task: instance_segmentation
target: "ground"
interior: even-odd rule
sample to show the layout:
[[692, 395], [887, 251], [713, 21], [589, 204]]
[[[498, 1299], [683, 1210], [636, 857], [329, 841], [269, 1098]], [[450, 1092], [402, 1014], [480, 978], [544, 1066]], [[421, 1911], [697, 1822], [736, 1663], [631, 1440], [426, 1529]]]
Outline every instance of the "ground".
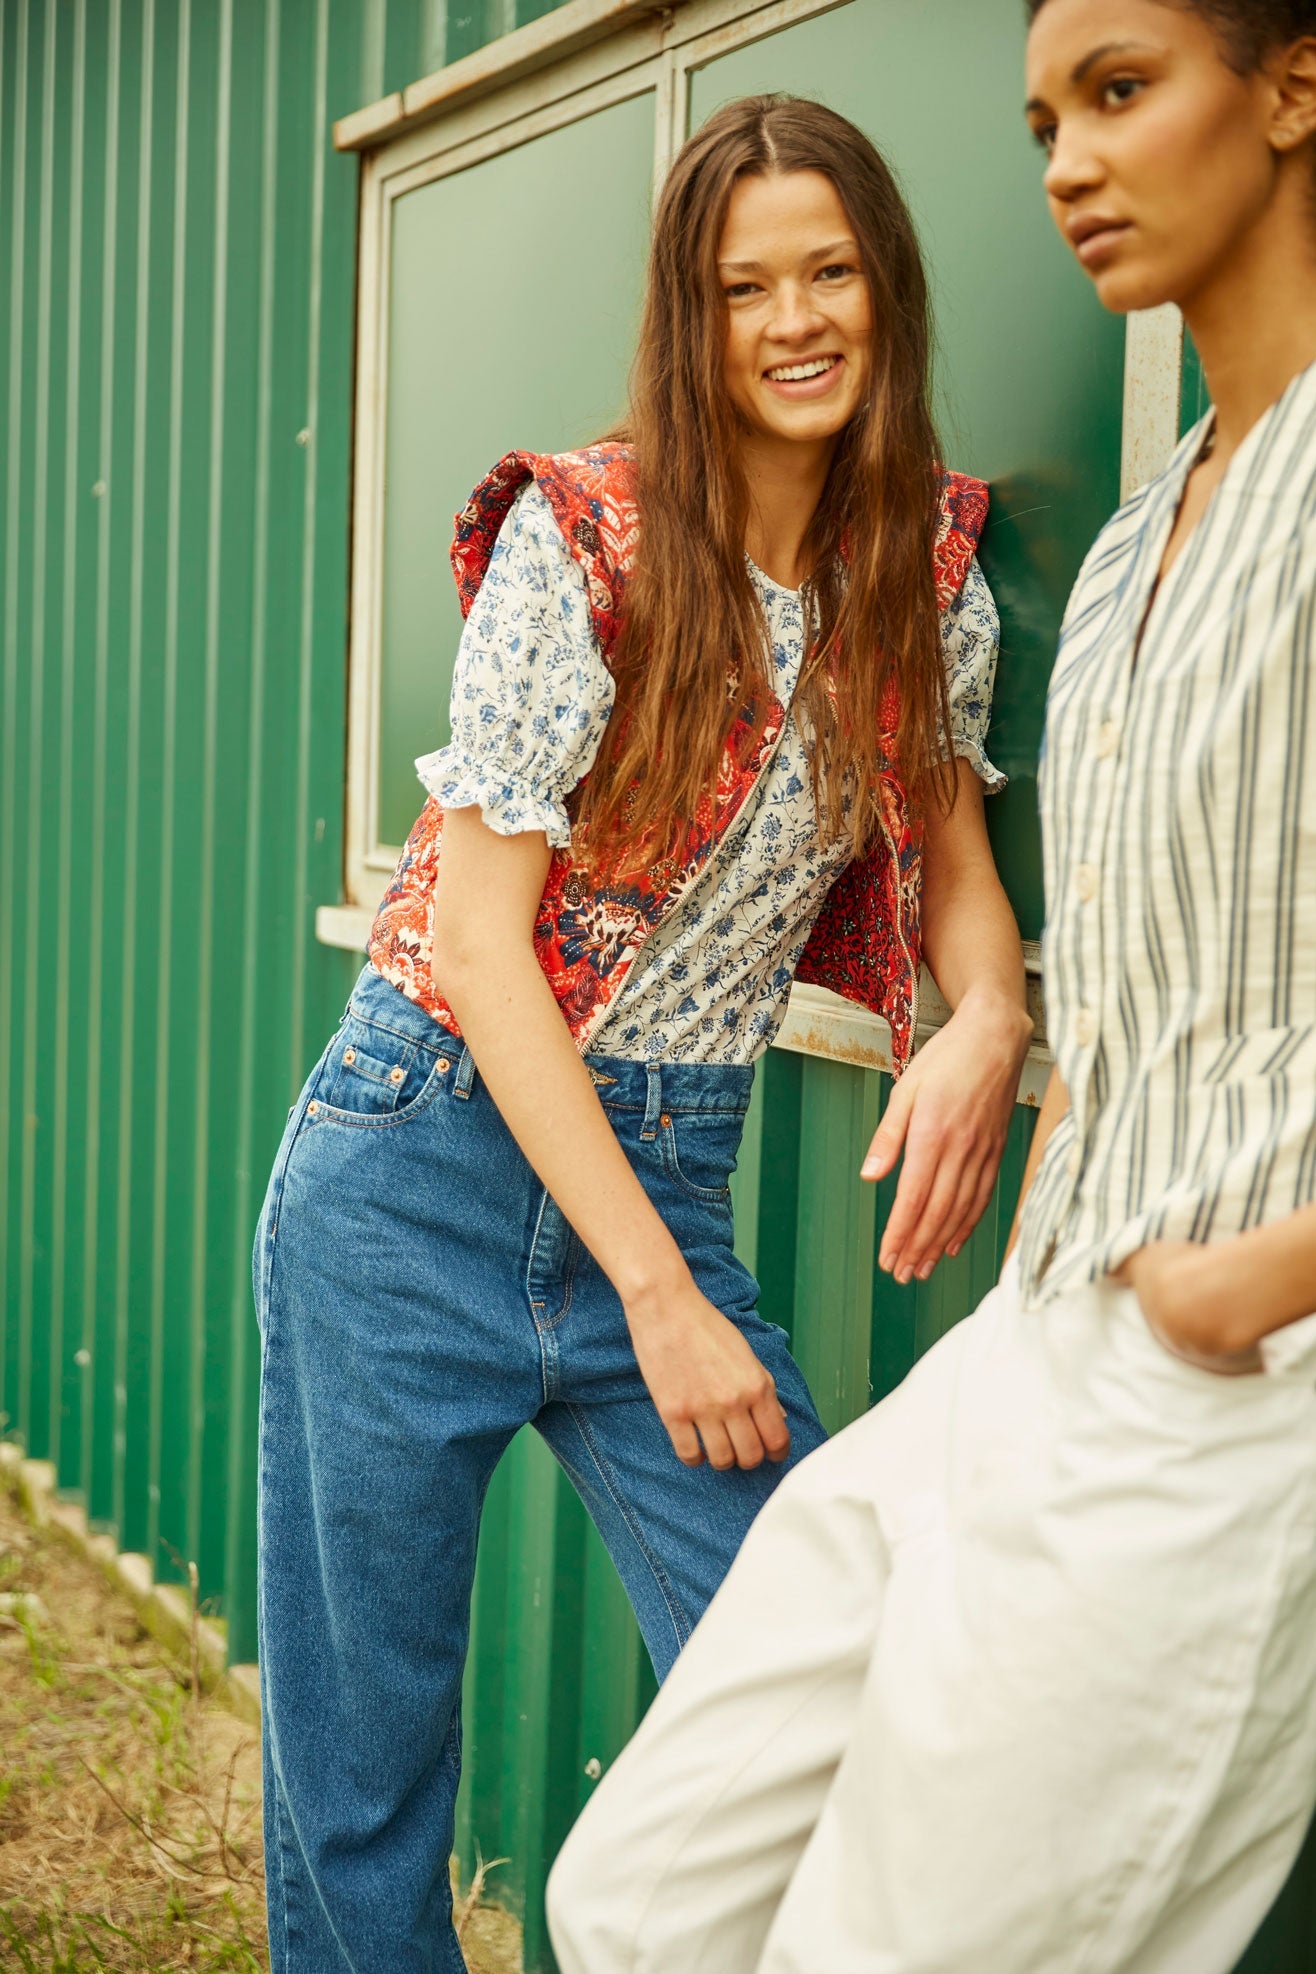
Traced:
[[[0, 1968], [20, 1974], [172, 1974], [173, 1970], [267, 1971], [261, 1854], [258, 1733], [194, 1685], [188, 1666], [176, 1663], [140, 1626], [133, 1610], [96, 1567], [55, 1531], [34, 1529], [0, 1486]], [[467, 1901], [460, 1909], [470, 1974], [512, 1974], [521, 1967], [516, 1926], [503, 1913]]]

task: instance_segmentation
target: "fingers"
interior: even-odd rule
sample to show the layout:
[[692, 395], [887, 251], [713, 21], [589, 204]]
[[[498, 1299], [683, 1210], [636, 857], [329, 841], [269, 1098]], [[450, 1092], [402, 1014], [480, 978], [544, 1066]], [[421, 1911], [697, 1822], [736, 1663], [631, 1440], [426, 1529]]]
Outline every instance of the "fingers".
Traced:
[[699, 1431], [710, 1466], [719, 1471], [726, 1471], [738, 1464], [735, 1450], [724, 1419], [717, 1415], [702, 1417], [698, 1422]]
[[894, 1089], [888, 1101], [884, 1115], [861, 1168], [861, 1175], [865, 1180], [877, 1181], [885, 1177], [894, 1167], [904, 1144], [914, 1101], [915, 1087], [908, 1074]]
[[699, 1415], [695, 1423], [709, 1464], [720, 1472], [735, 1467], [751, 1471], [761, 1465], [765, 1457], [779, 1463], [790, 1451], [790, 1429], [770, 1377], [765, 1372], [763, 1389], [743, 1402]]
[[924, 1207], [904, 1241], [894, 1263], [896, 1278], [903, 1284], [917, 1276], [924, 1280], [942, 1251], [942, 1244], [959, 1221], [955, 1209], [960, 1201], [964, 1178], [964, 1167], [961, 1156], [948, 1156], [939, 1164], [934, 1181], [926, 1196]]
[[780, 1462], [788, 1456], [791, 1443], [789, 1424], [774, 1389], [752, 1408], [752, 1416], [769, 1459], [774, 1462]]
[[946, 1254], [952, 1259], [957, 1258], [985, 1212], [993, 1193], [999, 1168], [999, 1161], [989, 1159], [984, 1162], [977, 1186], [968, 1210], [946, 1247]]
[[765, 1457], [765, 1450], [762, 1439], [752, 1415], [747, 1412], [735, 1412], [725, 1418], [724, 1425], [734, 1451], [735, 1463], [743, 1469], [751, 1470], [761, 1465]]
[[683, 1464], [693, 1468], [703, 1465], [705, 1458], [705, 1452], [693, 1423], [670, 1419], [664, 1420], [676, 1454]]
[[879, 1264], [885, 1271], [900, 1274], [905, 1264], [907, 1247], [911, 1237], [921, 1221], [938, 1175], [937, 1160], [933, 1146], [911, 1142], [907, 1150], [896, 1197], [882, 1235]]

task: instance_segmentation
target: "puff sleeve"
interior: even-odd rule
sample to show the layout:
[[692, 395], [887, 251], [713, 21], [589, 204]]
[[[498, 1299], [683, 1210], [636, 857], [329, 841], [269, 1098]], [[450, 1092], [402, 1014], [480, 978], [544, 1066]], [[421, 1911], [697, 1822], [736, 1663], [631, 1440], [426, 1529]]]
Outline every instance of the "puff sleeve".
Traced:
[[999, 643], [999, 618], [991, 591], [974, 556], [960, 592], [941, 618], [943, 656], [946, 664], [951, 733], [951, 753], [970, 762], [990, 794], [1006, 786], [1006, 778], [988, 759], [986, 748]]
[[480, 591], [467, 619], [456, 659], [450, 705], [451, 741], [415, 762], [422, 784], [445, 810], [478, 806], [487, 825], [502, 836], [542, 830], [553, 848], [568, 846], [572, 832], [565, 801], [592, 766], [613, 705], [614, 685], [594, 633], [585, 580], [541, 491], [532, 483], [520, 491], [500, 531]]

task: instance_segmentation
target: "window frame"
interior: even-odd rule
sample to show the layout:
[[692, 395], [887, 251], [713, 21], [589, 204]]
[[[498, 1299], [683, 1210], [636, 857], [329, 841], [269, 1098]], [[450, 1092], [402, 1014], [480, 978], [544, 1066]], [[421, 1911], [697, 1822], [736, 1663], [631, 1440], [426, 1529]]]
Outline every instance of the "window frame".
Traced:
[[[393, 203], [405, 193], [641, 94], [654, 94], [654, 185], [656, 190], [687, 133], [691, 76], [706, 64], [804, 20], [836, 11], [854, 0], [675, 0], [655, 10], [651, 0], [568, 0], [566, 4], [427, 78], [339, 121], [334, 130], [336, 148], [361, 152], [353, 486], [343, 904], [318, 907], [315, 932], [325, 945], [362, 949], [377, 902], [401, 850], [378, 839], [387, 372]], [[1128, 318], [1123, 424], [1123, 496], [1160, 471], [1176, 445], [1183, 350], [1183, 320], [1172, 307]], [[797, 985], [775, 1046], [890, 1073], [890, 1037], [886, 1022], [818, 988]], [[1038, 948], [1025, 945], [1035, 1035], [1020, 1083], [1019, 1102], [1039, 1103], [1049, 1072]], [[950, 1013], [925, 970], [920, 990], [918, 1041], [946, 1023]]]
[[[379, 839], [380, 735], [383, 652], [384, 495], [393, 208], [405, 194], [639, 95], [654, 96], [654, 185], [659, 186], [686, 133], [691, 75], [708, 61], [852, 0], [772, 0], [758, 6], [743, 0], [680, 0], [672, 10], [635, 19], [624, 16], [611, 34], [553, 60], [546, 37], [544, 65], [525, 74], [520, 39], [554, 20], [549, 15], [467, 60], [483, 64], [478, 94], [445, 93], [441, 112], [419, 122], [409, 120], [404, 96], [390, 135], [379, 132], [379, 111], [365, 111], [335, 132], [341, 145], [368, 127], [375, 139], [361, 166], [351, 590], [349, 615], [345, 897], [357, 913], [375, 904], [402, 850]], [[561, 40], [569, 46], [580, 0], [560, 8]], [[494, 87], [490, 60], [499, 50], [511, 79]]]

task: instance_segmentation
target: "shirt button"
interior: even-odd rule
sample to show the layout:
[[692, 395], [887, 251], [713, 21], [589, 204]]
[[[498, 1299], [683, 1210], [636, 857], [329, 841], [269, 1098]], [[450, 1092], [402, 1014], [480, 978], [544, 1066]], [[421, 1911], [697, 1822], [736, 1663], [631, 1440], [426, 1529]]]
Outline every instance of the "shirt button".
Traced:
[[1081, 1174], [1083, 1163], [1083, 1156], [1081, 1146], [1074, 1145], [1067, 1156], [1066, 1169], [1068, 1176], [1072, 1179], [1077, 1179]]
[[1079, 900], [1084, 903], [1090, 902], [1096, 895], [1099, 882], [1099, 874], [1096, 865], [1085, 863], [1077, 867], [1074, 874], [1074, 889]]
[[1080, 1008], [1077, 1012], [1074, 1024], [1075, 1039], [1079, 1047], [1087, 1049], [1095, 1042], [1097, 1034], [1097, 1017], [1090, 1008]]
[[1099, 758], [1105, 760], [1113, 756], [1118, 749], [1121, 729], [1117, 721], [1107, 720], [1099, 727], [1096, 738], [1096, 751]]

